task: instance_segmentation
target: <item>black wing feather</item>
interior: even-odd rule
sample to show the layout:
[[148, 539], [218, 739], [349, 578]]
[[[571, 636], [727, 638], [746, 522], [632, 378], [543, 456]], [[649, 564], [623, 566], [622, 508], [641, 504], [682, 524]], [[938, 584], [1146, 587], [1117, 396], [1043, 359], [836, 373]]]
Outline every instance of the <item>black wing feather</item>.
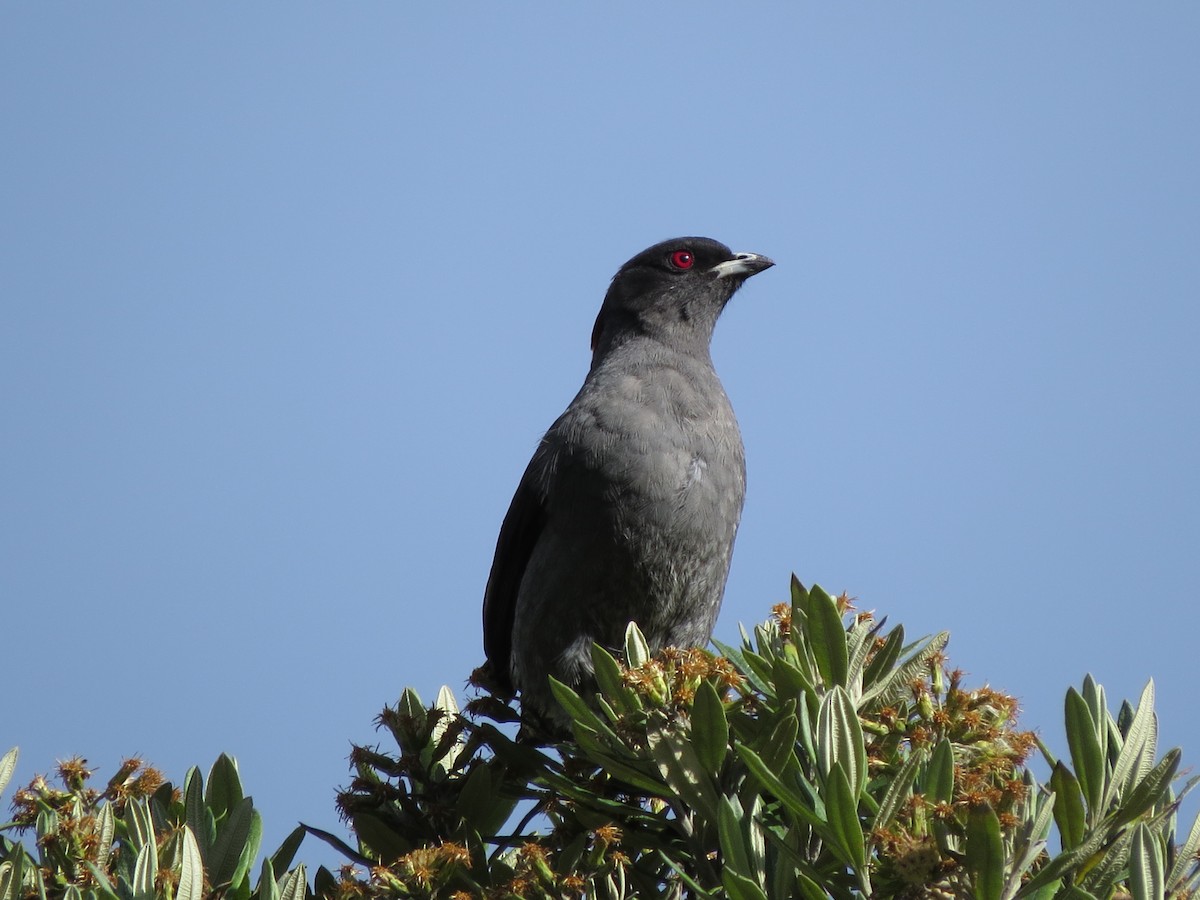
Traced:
[[483, 602], [483, 636], [485, 653], [492, 667], [493, 675], [511, 689], [511, 656], [517, 597], [531, 555], [544, 526], [546, 517], [544, 504], [533, 475], [536, 459], [528, 467], [515, 493], [501, 528]]

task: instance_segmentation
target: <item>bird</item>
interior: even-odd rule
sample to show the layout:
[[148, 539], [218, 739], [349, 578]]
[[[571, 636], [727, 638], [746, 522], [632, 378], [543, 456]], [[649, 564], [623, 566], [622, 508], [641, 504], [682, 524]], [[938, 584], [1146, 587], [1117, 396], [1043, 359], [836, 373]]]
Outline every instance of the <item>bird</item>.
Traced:
[[550, 676], [594, 699], [592, 643], [615, 649], [621, 647], [628, 622], [637, 622], [651, 650], [707, 645], [722, 602], [745, 495], [745, 453], [736, 417], [713, 365], [710, 346], [717, 319], [746, 279], [775, 265], [766, 255], [738, 252], [711, 238], [683, 237], [657, 243], [628, 260], [612, 278], [591, 334], [591, 366], [578, 393], [541, 439], [517, 487], [501, 527], [483, 601], [484, 651], [495, 684], [520, 694], [522, 720], [546, 731], [568, 733], [570, 718], [552, 696]]

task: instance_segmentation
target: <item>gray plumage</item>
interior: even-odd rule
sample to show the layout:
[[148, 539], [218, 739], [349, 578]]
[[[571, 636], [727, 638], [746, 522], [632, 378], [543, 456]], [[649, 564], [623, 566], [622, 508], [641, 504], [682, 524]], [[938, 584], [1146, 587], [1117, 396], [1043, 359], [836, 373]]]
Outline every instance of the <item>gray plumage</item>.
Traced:
[[593, 364], [579, 393], [543, 437], [521, 480], [501, 529], [483, 606], [485, 650], [495, 676], [521, 691], [524, 715], [561, 726], [567, 721], [548, 688], [551, 675], [586, 694], [592, 689], [591, 644], [620, 647], [627, 622], [636, 620], [652, 648], [702, 646], [709, 641], [722, 599], [745, 493], [744, 451], [735, 415], [714, 369], [709, 350], [714, 326], [726, 303], [746, 278], [774, 264], [764, 256], [734, 252], [712, 239], [690, 237], [660, 243], [635, 256], [615, 274], [592, 333]]

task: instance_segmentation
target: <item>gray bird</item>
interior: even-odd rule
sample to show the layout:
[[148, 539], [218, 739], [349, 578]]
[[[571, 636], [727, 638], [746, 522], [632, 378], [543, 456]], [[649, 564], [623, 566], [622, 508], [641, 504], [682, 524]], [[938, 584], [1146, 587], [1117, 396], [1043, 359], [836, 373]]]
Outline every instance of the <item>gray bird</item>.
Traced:
[[711, 238], [685, 237], [659, 243], [633, 257], [614, 275], [592, 332], [592, 364], [580, 391], [542, 439], [521, 480], [501, 528], [483, 605], [484, 646], [494, 677], [521, 692], [523, 716], [561, 730], [569, 721], [549, 690], [550, 675], [586, 695], [593, 690], [591, 644], [620, 648], [628, 621], [637, 621], [652, 649], [707, 645], [721, 604], [745, 493], [744, 451], [736, 418], [711, 361], [710, 343], [716, 321], [728, 301], [747, 278], [774, 265], [766, 256], [735, 252]]

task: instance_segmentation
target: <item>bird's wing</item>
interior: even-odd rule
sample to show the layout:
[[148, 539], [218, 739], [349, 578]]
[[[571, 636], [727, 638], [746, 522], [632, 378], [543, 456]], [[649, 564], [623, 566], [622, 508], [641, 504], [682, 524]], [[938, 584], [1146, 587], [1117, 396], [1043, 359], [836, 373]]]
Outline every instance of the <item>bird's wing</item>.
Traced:
[[518, 593], [530, 557], [544, 526], [546, 515], [536, 473], [538, 462], [536, 455], [524, 474], [512, 500], [499, 534], [493, 563], [485, 591], [483, 606], [483, 633], [485, 654], [492, 666], [493, 674], [511, 688], [510, 668], [513, 631]]

